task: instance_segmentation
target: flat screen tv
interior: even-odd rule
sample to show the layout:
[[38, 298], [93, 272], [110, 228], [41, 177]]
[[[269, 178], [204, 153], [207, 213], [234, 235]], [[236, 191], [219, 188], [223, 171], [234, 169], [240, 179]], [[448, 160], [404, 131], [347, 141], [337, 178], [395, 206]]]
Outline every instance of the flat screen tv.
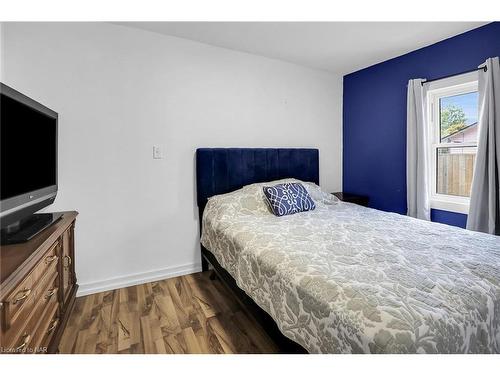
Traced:
[[2, 234], [2, 243], [11, 243], [22, 242], [29, 239], [52, 223], [57, 218], [50, 214], [32, 215], [37, 211], [53, 203], [57, 192], [57, 148], [58, 114], [50, 109], [6, 85], [0, 83], [0, 125], [1, 129], [0, 140], [1, 145], [0, 160], [0, 176], [1, 180], [0, 195], [0, 218]]

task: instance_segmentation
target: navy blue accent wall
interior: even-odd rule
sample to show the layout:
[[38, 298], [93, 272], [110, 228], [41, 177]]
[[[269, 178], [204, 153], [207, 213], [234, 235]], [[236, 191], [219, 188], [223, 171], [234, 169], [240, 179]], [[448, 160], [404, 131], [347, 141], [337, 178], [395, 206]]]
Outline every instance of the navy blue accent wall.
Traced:
[[[344, 76], [343, 109], [343, 191], [370, 196], [370, 207], [405, 214], [406, 208], [406, 86], [409, 79], [416, 78], [433, 79], [475, 68], [489, 57], [500, 56], [500, 22], [495, 22], [401, 56]], [[466, 222], [466, 215], [437, 210], [433, 210], [431, 217], [433, 221], [464, 227]]]
[[435, 209], [431, 209], [431, 221], [443, 223], [459, 227], [464, 228], [466, 227], [467, 215]]

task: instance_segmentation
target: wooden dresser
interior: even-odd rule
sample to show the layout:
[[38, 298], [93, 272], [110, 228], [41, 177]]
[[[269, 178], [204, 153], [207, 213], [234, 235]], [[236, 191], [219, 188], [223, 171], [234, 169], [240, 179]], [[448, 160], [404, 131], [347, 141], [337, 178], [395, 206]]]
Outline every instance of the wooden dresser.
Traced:
[[63, 212], [62, 218], [29, 241], [21, 244], [2, 246], [0, 252], [0, 353], [55, 353], [61, 336], [74, 303], [77, 287], [74, 266], [74, 230], [77, 211]]

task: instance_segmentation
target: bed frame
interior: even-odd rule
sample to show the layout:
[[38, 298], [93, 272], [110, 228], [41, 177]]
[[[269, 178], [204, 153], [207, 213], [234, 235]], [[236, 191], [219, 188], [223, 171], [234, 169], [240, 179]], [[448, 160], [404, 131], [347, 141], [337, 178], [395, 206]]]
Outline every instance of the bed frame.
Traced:
[[[203, 212], [208, 199], [212, 196], [230, 192], [252, 183], [265, 182], [285, 178], [294, 178], [319, 184], [319, 151], [315, 149], [293, 148], [198, 148], [196, 152], [196, 171], [197, 203], [199, 210], [200, 236]], [[239, 301], [254, 317], [279, 347], [280, 351], [286, 353], [308, 353], [303, 347], [283, 335], [270, 315], [262, 309], [241, 289], [237, 285], [235, 280], [218, 262], [213, 254], [201, 244], [201, 259], [203, 272], [208, 270], [210, 264], [218, 277], [234, 294]]]

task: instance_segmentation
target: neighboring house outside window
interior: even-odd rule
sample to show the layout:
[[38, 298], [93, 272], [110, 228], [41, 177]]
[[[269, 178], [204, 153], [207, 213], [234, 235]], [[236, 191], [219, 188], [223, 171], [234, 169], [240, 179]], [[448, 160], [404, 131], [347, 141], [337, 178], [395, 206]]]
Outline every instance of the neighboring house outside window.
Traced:
[[428, 102], [429, 144], [430, 166], [429, 170], [430, 194], [431, 208], [463, 213], [468, 213], [472, 180], [477, 150], [478, 130], [478, 93], [477, 72], [462, 75], [428, 83], [427, 104]]
[[477, 142], [478, 130], [477, 125], [477, 121], [472, 124], [468, 125], [464, 128], [453, 133], [447, 136], [442, 138], [442, 143], [458, 143], [473, 142]]

